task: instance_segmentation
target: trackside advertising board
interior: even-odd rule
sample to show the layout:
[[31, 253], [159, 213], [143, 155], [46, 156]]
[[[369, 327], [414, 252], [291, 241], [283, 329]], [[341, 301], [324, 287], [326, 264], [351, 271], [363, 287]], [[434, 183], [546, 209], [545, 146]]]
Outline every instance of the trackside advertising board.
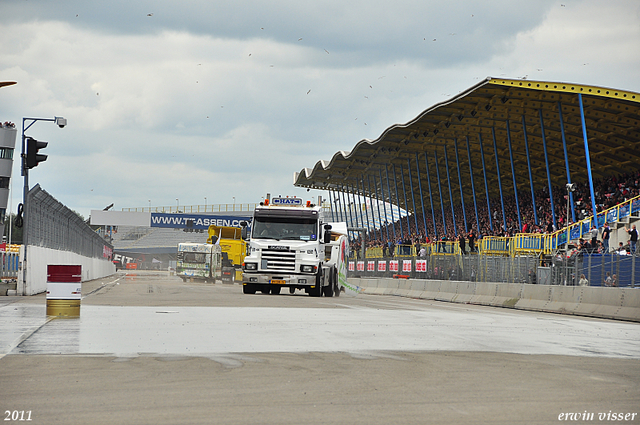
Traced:
[[241, 227], [239, 222], [246, 221], [250, 227], [252, 218], [251, 213], [247, 216], [205, 214], [175, 213], [124, 212], [113, 211], [105, 211], [91, 210], [91, 225], [126, 226], [154, 227], [186, 229], [185, 228], [208, 230], [209, 225], [232, 227]]
[[250, 224], [251, 222], [251, 217], [202, 215], [192, 214], [151, 213], [151, 227], [174, 228], [190, 228], [207, 230], [210, 225], [233, 227], [240, 227], [240, 222], [245, 221]]

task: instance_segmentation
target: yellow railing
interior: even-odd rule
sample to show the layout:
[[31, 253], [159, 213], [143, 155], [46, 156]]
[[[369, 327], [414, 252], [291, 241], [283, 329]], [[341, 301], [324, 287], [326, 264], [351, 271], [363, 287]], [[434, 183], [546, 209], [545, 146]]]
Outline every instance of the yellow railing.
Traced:
[[538, 255], [543, 252], [544, 240], [547, 235], [541, 234], [526, 234], [517, 234], [512, 238], [513, 240], [511, 244], [511, 255], [524, 255], [529, 254]]
[[[542, 249], [545, 254], [550, 254], [569, 241], [584, 238], [590, 238], [589, 234], [593, 221], [593, 215], [579, 222], [573, 224], [568, 227], [547, 235], [545, 235], [544, 244]], [[605, 222], [610, 223], [614, 223], [623, 218], [629, 217], [633, 213], [640, 211], [640, 195], [628, 200], [602, 212], [598, 213], [596, 227], [600, 228]]]
[[510, 238], [506, 237], [501, 237], [487, 236], [479, 240], [479, 250], [480, 254], [485, 255], [499, 255], [506, 256], [510, 255]]

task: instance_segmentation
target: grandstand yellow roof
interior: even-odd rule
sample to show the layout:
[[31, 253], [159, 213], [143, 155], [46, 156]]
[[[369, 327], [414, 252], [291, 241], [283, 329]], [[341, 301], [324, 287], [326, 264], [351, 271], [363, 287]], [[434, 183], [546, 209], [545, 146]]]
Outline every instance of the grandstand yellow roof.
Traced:
[[[467, 148], [468, 138], [476, 195], [485, 196], [480, 143], [481, 138], [488, 180], [496, 181], [496, 164], [493, 142], [494, 132], [504, 195], [514, 194], [508, 138], [510, 133], [514, 168], [519, 191], [529, 189], [529, 176], [523, 126], [524, 121], [535, 190], [548, 186], [541, 129], [543, 125], [553, 185], [564, 185], [566, 178], [565, 160], [561, 129], [560, 113], [561, 109], [572, 181], [581, 182], [588, 178], [578, 94], [582, 94], [593, 178], [596, 179], [640, 169], [640, 94], [622, 90], [568, 83], [488, 78], [451, 99], [432, 106], [407, 123], [390, 126], [375, 140], [360, 140], [350, 152], [338, 151], [330, 161], [318, 161], [313, 168], [305, 168], [294, 175], [294, 185], [307, 188], [338, 190], [344, 185], [354, 191], [356, 187], [362, 188], [361, 178], [374, 175], [379, 182], [380, 172], [385, 180], [384, 197], [396, 204], [392, 166], [396, 167], [398, 186], [401, 192], [400, 165], [403, 169], [405, 180], [409, 178], [408, 168], [410, 159], [413, 190], [419, 200], [416, 166], [417, 153], [424, 195], [428, 195], [425, 155], [427, 151], [432, 190], [436, 184], [435, 153], [444, 190], [446, 186], [445, 148], [452, 185], [458, 188], [455, 144], [457, 144], [463, 188], [468, 197], [472, 193]], [[490, 197], [499, 196], [498, 185], [489, 183]], [[387, 192], [385, 165], [389, 171], [391, 198]], [[454, 190], [454, 202], [460, 202], [460, 190]], [[410, 183], [406, 180], [406, 195], [410, 198]], [[369, 195], [366, 183], [364, 192]]]

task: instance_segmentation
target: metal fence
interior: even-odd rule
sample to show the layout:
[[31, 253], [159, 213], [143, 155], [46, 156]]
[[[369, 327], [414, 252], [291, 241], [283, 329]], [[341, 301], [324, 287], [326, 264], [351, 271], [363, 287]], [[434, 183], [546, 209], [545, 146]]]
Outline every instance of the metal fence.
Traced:
[[549, 265], [551, 283], [562, 285], [579, 285], [581, 279], [586, 279], [589, 286], [629, 286], [633, 287], [640, 286], [640, 253], [636, 251], [635, 255], [627, 255], [626, 250], [622, 255], [616, 252], [608, 254], [590, 253], [585, 252], [572, 255], [568, 257], [561, 253], [552, 258]]
[[111, 257], [113, 246], [95, 232], [74, 212], [55, 199], [38, 185], [37, 185], [28, 192], [27, 213], [27, 230], [28, 234], [27, 241], [29, 245], [38, 246], [61, 251], [69, 251], [90, 258], [100, 258]]
[[356, 259], [352, 258], [349, 263], [349, 275], [356, 277], [402, 277], [422, 279], [539, 284], [556, 285], [579, 285], [581, 277], [584, 274], [589, 286], [606, 286], [607, 276], [611, 277], [611, 286], [640, 287], [640, 256], [603, 254], [577, 255], [571, 258], [556, 257], [546, 260], [536, 256], [525, 256], [463, 255], [456, 254], [450, 255], [433, 253], [424, 257], [387, 257]]
[[18, 274], [19, 258], [19, 254], [16, 252], [0, 252], [0, 278], [16, 278]]

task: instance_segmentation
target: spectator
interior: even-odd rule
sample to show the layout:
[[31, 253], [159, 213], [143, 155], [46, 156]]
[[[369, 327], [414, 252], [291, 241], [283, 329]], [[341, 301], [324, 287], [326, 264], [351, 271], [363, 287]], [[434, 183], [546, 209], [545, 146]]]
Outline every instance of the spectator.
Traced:
[[582, 274], [579, 281], [579, 285], [582, 286], [589, 286], [589, 282], [586, 278], [584, 274]]
[[612, 283], [613, 282], [612, 277], [611, 277], [609, 272], [606, 272], [606, 276], [604, 281], [604, 285], [607, 287], [609, 287], [613, 286]]
[[608, 253], [609, 251], [609, 240], [611, 232], [611, 231], [607, 222], [605, 222], [604, 225], [602, 232], [602, 242], [604, 249], [604, 253]]
[[629, 238], [630, 252], [632, 255], [635, 254], [638, 237], [638, 233], [635, 224], [633, 224], [631, 229], [625, 228], [626, 232], [629, 234]]
[[473, 231], [473, 229], [471, 229], [468, 234], [469, 247], [469, 251], [471, 252], [475, 252], [475, 239], [476, 237]]
[[458, 239], [460, 250], [460, 252], [464, 255], [466, 255], [466, 241], [464, 236], [461, 232], [458, 238]]
[[593, 224], [590, 231], [591, 237], [591, 245], [592, 247], [596, 247], [597, 246], [598, 230], [596, 226], [594, 225]]

